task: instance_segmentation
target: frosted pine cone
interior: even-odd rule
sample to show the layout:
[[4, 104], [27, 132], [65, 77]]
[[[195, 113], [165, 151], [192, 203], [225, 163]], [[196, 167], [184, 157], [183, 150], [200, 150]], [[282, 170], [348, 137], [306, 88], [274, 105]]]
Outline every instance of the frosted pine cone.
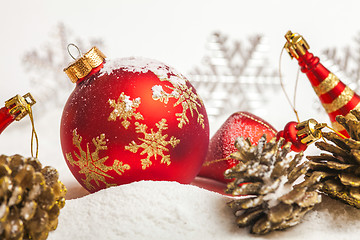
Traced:
[[329, 152], [331, 154], [323, 153], [319, 156], [310, 156], [306, 157], [310, 160], [310, 170], [308, 175], [316, 174], [321, 176], [323, 184], [321, 191], [334, 198], [340, 199], [353, 206], [360, 208], [360, 113], [357, 109], [350, 112], [357, 120], [348, 119], [340, 115], [336, 117], [336, 121], [343, 126], [351, 137], [345, 140], [333, 132], [323, 133], [324, 138], [332, 142], [333, 143], [323, 142], [317, 142], [316, 145], [319, 149]]
[[42, 167], [41, 163], [35, 158], [25, 158], [19, 155], [10, 156], [0, 155], [0, 239], [16, 240], [27, 239], [41, 240], [47, 238], [48, 232], [56, 229], [60, 209], [64, 206], [65, 200], [66, 188], [58, 179], [58, 174], [57, 170], [51, 167]]
[[303, 155], [302, 152], [292, 157], [288, 155], [292, 143], [287, 143], [282, 147], [284, 139], [277, 141], [275, 137], [267, 144], [265, 134], [259, 141], [257, 145], [252, 145], [249, 139], [245, 139], [241, 137], [237, 138], [235, 142], [235, 147], [239, 150], [231, 155], [231, 157], [240, 161], [240, 163], [234, 167], [225, 171], [225, 177], [234, 181], [228, 184], [227, 192], [236, 195], [251, 195], [249, 197], [234, 200], [228, 203], [230, 207], [234, 210], [237, 218], [236, 222], [241, 227], [251, 226], [251, 233], [260, 234], [265, 234], [272, 231], [285, 229], [299, 223], [303, 215], [314, 207], [313, 206], [321, 201], [321, 197], [316, 191], [320, 186], [318, 182], [319, 177], [314, 176], [305, 180], [299, 184], [294, 185], [294, 181], [307, 172], [308, 166], [308, 161], [301, 163]]

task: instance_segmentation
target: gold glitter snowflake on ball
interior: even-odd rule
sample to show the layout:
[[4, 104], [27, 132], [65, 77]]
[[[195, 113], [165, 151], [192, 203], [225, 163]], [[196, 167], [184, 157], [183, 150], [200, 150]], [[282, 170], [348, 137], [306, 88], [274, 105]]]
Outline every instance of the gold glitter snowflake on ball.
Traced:
[[139, 97], [133, 100], [130, 100], [130, 97], [126, 95], [122, 92], [117, 101], [110, 99], [108, 101], [111, 107], [115, 108], [114, 109], [111, 113], [108, 119], [110, 121], [115, 121], [118, 119], [116, 118], [123, 119], [121, 123], [125, 129], [128, 129], [130, 122], [127, 120], [132, 118], [133, 117], [137, 120], [142, 120], [144, 119], [142, 115], [138, 112], [135, 112], [136, 110], [139, 106], [141, 102]]
[[142, 169], [144, 170], [152, 164], [151, 158], [154, 157], [155, 161], [159, 155], [161, 158], [161, 162], [170, 166], [171, 162], [170, 155], [166, 155], [165, 152], [169, 152], [168, 145], [170, 145], [174, 148], [181, 141], [173, 136], [168, 140], [166, 140], [168, 136], [167, 134], [163, 135], [162, 131], [168, 129], [167, 122], [166, 124], [166, 119], [162, 119], [162, 120], [155, 124], [159, 131], [155, 132], [152, 128], [148, 134], [147, 129], [148, 128], [145, 124], [141, 124], [137, 122], [135, 123], [136, 127], [136, 133], [142, 133], [144, 136], [144, 138], [138, 138], [141, 142], [141, 144], [137, 144], [134, 140], [127, 146], [125, 146], [125, 149], [135, 153], [140, 149], [144, 149], [139, 153], [142, 155], [146, 154], [147, 156], [146, 158], [141, 160]]
[[244, 195], [249, 195], [243, 198], [231, 201], [228, 205], [234, 210], [236, 217], [236, 222], [239, 227], [251, 226], [251, 233], [260, 234], [265, 234], [275, 230], [282, 230], [298, 224], [304, 215], [322, 200], [316, 191], [321, 185], [319, 182], [319, 176], [315, 175], [298, 184], [293, 184], [297, 179], [305, 174], [309, 166], [308, 161], [302, 162], [303, 153], [299, 153], [294, 156], [289, 156], [291, 143], [287, 143], [283, 146], [284, 138], [278, 141], [274, 137], [270, 142], [266, 142], [266, 134], [258, 141], [257, 145], [253, 145], [248, 138], [246, 139], [240, 137], [236, 139], [235, 146], [238, 151], [232, 154], [231, 157], [240, 161], [236, 166], [225, 171], [225, 177], [234, 181], [229, 183], [226, 192], [235, 196]]
[[[186, 85], [186, 80], [182, 79], [183, 82], [172, 80], [164, 79], [160, 78], [161, 81], [167, 81], [171, 82], [173, 86], [165, 86], [173, 92], [170, 93], [166, 92], [161, 85], [156, 85], [152, 88], [153, 94], [153, 99], [158, 100], [166, 104], [167, 104], [170, 98], [174, 98], [178, 100], [175, 102], [174, 107], [181, 105], [182, 107], [182, 113], [176, 113], [177, 120], [179, 121], [178, 126], [180, 128], [189, 123], [189, 120], [186, 114], [189, 110], [192, 118], [195, 111], [197, 115], [197, 123], [201, 125], [205, 129], [204, 120], [204, 116], [199, 112], [198, 107], [200, 108], [204, 105], [201, 99], [197, 94], [193, 92], [193, 88]], [[180, 78], [179, 76], [175, 78]]]
[[83, 174], [87, 177], [82, 180], [85, 185], [87, 189], [95, 189], [91, 182], [93, 181], [99, 186], [100, 182], [104, 183], [108, 187], [112, 186], [115, 184], [110, 184], [106, 181], [106, 177], [112, 179], [113, 177], [106, 173], [109, 171], [114, 171], [121, 176], [125, 170], [129, 170], [130, 166], [118, 160], [114, 160], [113, 166], [108, 166], [104, 163], [110, 158], [107, 156], [100, 158], [99, 153], [100, 150], [107, 150], [105, 135], [104, 133], [97, 137], [92, 139], [92, 142], [95, 147], [95, 152], [90, 152], [89, 142], [86, 145], [86, 151], [83, 150], [81, 146], [82, 138], [77, 132], [76, 128], [73, 132], [73, 143], [77, 148], [79, 150], [79, 154], [74, 151], [73, 155], [74, 154], [77, 159], [76, 162], [73, 158], [71, 153], [67, 153], [66, 156], [67, 159], [72, 166], [77, 165], [80, 169], [79, 173]]

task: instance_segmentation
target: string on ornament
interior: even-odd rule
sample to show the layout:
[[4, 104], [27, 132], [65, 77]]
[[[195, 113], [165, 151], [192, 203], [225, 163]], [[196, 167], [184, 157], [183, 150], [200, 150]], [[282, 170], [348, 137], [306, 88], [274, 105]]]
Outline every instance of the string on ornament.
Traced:
[[318, 123], [315, 119], [311, 119], [301, 122], [298, 113], [296, 109], [296, 97], [298, 82], [299, 77], [300, 67], [298, 69], [295, 84], [293, 98], [293, 102], [291, 102], [290, 98], [286, 90], [282, 79], [281, 68], [281, 63], [282, 57], [284, 50], [290, 51], [288, 48], [288, 41], [282, 49], [280, 54], [279, 61], [279, 79], [282, 90], [288, 102], [296, 116], [297, 122], [293, 121], [290, 122], [285, 125], [284, 130], [279, 131], [277, 134], [277, 140], [281, 137], [285, 139], [284, 145], [287, 141], [292, 143], [291, 149], [296, 152], [305, 151], [310, 144], [320, 139], [320, 138], [326, 141], [322, 135], [322, 129], [327, 128], [335, 132], [339, 136], [344, 139], [348, 138], [342, 134], [326, 124], [327, 123]]
[[298, 82], [300, 68], [299, 67], [297, 73], [296, 77], [294, 90], [293, 103], [291, 101], [285, 89], [284, 83], [283, 83], [282, 79], [281, 66], [283, 51], [285, 50], [285, 46], [284, 46], [281, 51], [279, 59], [279, 77], [280, 85], [285, 96], [287, 100], [295, 114], [297, 119], [298, 123], [300, 123], [300, 119], [299, 118], [298, 113], [295, 106], [296, 106], [296, 97]]
[[[32, 126], [31, 143], [31, 156], [36, 158], [38, 158], [38, 152], [39, 146], [37, 133], [35, 129], [35, 125], [34, 120], [32, 109], [30, 104], [26, 104], [28, 105], [26, 106], [29, 116]], [[36, 148], [36, 152], [35, 157], [34, 154], [34, 150], [33, 152], [34, 146], [34, 138], [35, 140]]]

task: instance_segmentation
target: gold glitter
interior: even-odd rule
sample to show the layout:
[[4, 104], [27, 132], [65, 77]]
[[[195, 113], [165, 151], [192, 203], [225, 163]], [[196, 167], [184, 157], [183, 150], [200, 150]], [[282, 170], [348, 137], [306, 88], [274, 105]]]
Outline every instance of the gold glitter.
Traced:
[[327, 113], [331, 113], [339, 109], [344, 106], [351, 100], [354, 95], [354, 91], [352, 90], [348, 87], [346, 87], [343, 91], [333, 102], [328, 104], [324, 103], [322, 103], [322, 104], [325, 109]]
[[[181, 104], [183, 109], [181, 113], [176, 113], [177, 120], [179, 121], [178, 126], [181, 129], [185, 124], [189, 123], [189, 119], [186, 115], [188, 110], [190, 110], [191, 117], [193, 117], [195, 111], [197, 114], [197, 123], [201, 125], [205, 129], [204, 120], [204, 115], [199, 112], [198, 107], [202, 107], [204, 105], [201, 99], [198, 95], [194, 93], [192, 87], [189, 88], [185, 83], [180, 83], [176, 84], [172, 83], [169, 79], [161, 78], [159, 77], [160, 81], [167, 81], [171, 82], [173, 86], [165, 86], [173, 92], [168, 93], [163, 90], [161, 90], [160, 96], [153, 96], [153, 100], [159, 100], [167, 104], [170, 98], [178, 99], [174, 106], [175, 107]], [[182, 78], [183, 80], [187, 82], [187, 80]]]
[[73, 144], [79, 149], [79, 154], [74, 151], [73, 153], [77, 159], [77, 161], [74, 160], [71, 153], [67, 153], [66, 156], [67, 159], [72, 166], [78, 166], [80, 169], [78, 173], [85, 174], [86, 178], [82, 180], [85, 185], [87, 189], [95, 189], [95, 187], [89, 182], [93, 180], [99, 187], [99, 182], [103, 182], [107, 188], [116, 184], [110, 184], [106, 181], [106, 177], [112, 179], [114, 178], [106, 173], [109, 171], [114, 170], [117, 174], [122, 175], [123, 172], [130, 169], [130, 166], [118, 160], [114, 160], [113, 166], [106, 166], [105, 163], [109, 157], [107, 156], [100, 158], [99, 153], [100, 150], [107, 150], [105, 135], [106, 134], [102, 134], [98, 137], [91, 139], [95, 147], [95, 152], [90, 153], [89, 143], [86, 144], [86, 152], [82, 149], [81, 145], [82, 137], [78, 134], [76, 128], [73, 131]]
[[332, 190], [329, 188], [325, 186], [321, 189], [324, 193], [325, 193], [332, 197], [334, 197], [338, 198], [347, 203], [357, 208], [360, 208], [360, 201], [357, 199], [350, 196], [349, 193], [348, 193], [344, 191], [338, 191]]
[[168, 129], [166, 119], [162, 119], [162, 120], [155, 124], [159, 131], [155, 132], [151, 128], [149, 133], [147, 133], [147, 127], [145, 124], [141, 124], [137, 122], [135, 123], [136, 127], [136, 133], [140, 133], [144, 134], [144, 138], [138, 138], [141, 142], [140, 146], [134, 141], [124, 148], [134, 153], [136, 153], [140, 148], [144, 150], [139, 154], [142, 155], [147, 154], [146, 158], [141, 160], [142, 169], [144, 170], [152, 164], [150, 158], [154, 157], [156, 161], [157, 156], [161, 156], [161, 163], [169, 165], [171, 164], [170, 155], [165, 155], [164, 152], [168, 152], [169, 150], [166, 146], [170, 144], [173, 148], [181, 141], [173, 136], [168, 140], [165, 139], [169, 136], [167, 134], [163, 135], [161, 131]]
[[317, 86], [315, 88], [315, 86], [313, 87], [315, 92], [319, 96], [323, 94], [328, 92], [338, 85], [339, 81], [340, 82], [339, 78], [335, 75], [331, 73], [329, 73], [328, 77]]
[[115, 108], [114, 109], [111, 113], [108, 119], [108, 121], [116, 121], [117, 117], [119, 117], [119, 119], [124, 119], [121, 123], [125, 129], [128, 129], [130, 122], [127, 120], [133, 117], [137, 120], [142, 120], [144, 119], [142, 115], [138, 112], [135, 112], [136, 108], [138, 108], [141, 102], [139, 97], [131, 101], [129, 96], [127, 96], [122, 92], [117, 101], [110, 99], [108, 101], [111, 107]]

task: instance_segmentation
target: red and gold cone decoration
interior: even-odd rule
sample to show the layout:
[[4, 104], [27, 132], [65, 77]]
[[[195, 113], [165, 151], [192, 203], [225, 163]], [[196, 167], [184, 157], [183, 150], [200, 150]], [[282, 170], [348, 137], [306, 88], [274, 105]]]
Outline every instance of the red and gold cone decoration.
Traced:
[[285, 36], [287, 42], [284, 47], [290, 55], [293, 58], [297, 59], [302, 72], [306, 74], [317, 95], [330, 118], [333, 128], [342, 134], [348, 137], [349, 135], [341, 125], [337, 123], [335, 119], [337, 115], [341, 115], [347, 118], [353, 118], [349, 111], [356, 109], [360, 109], [360, 97], [337, 77], [320, 63], [320, 59], [308, 51], [309, 46], [304, 38], [299, 34], [288, 31]]

